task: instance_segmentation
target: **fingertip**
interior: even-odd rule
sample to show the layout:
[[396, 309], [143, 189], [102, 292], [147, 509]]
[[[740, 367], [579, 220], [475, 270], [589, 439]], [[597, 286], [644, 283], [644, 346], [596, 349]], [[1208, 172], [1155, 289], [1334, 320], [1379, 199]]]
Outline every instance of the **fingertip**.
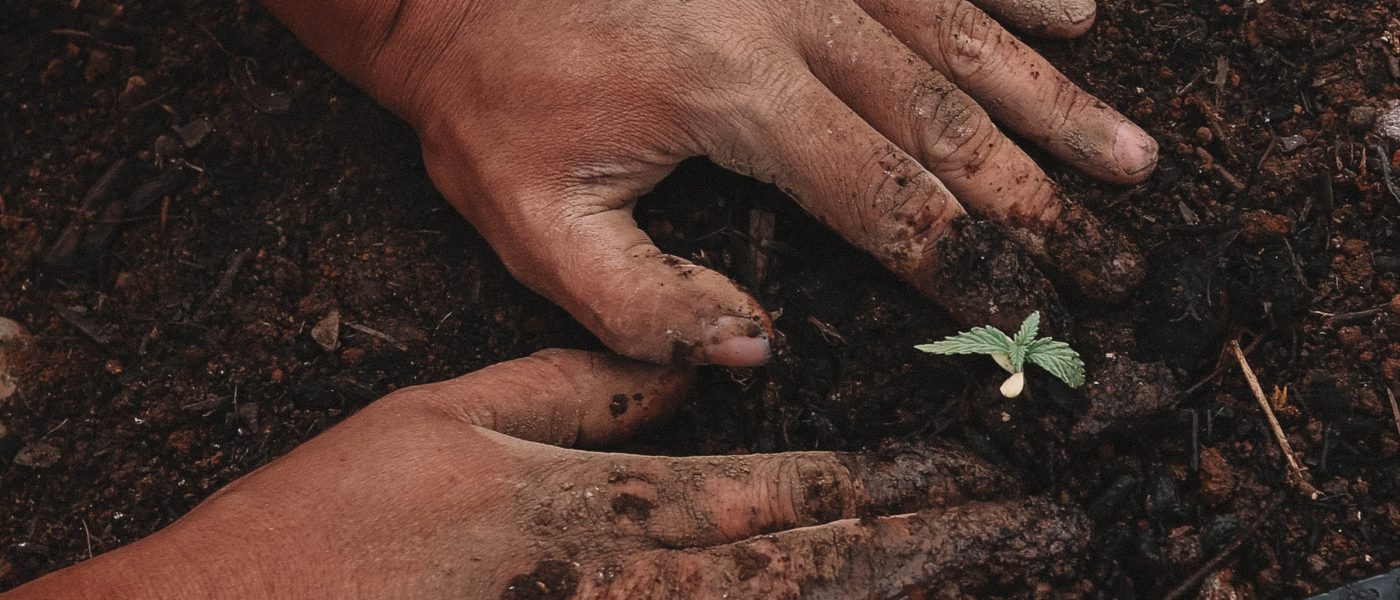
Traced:
[[[1096, 22], [1097, 10], [1097, 0], [1060, 0], [1059, 7], [1047, 21], [1045, 28], [1041, 33], [1043, 37], [1055, 39], [1071, 39], [1079, 37], [1088, 32]], [[1056, 4], [1053, 0], [1039, 0], [1051, 5]]]
[[938, 303], [960, 322], [972, 326], [989, 324], [1007, 330], [1014, 330], [1026, 316], [1036, 311], [1045, 312], [1047, 323], [1068, 322], [1068, 317], [1056, 291], [1022, 246], [1011, 239], [993, 223], [965, 216], [954, 220], [951, 228], [927, 256], [923, 267], [904, 276], [917, 288]]
[[1041, 245], [1044, 255], [1040, 258], [1045, 269], [1058, 279], [1073, 284], [1073, 289], [1086, 299], [1113, 304], [1125, 300], [1141, 283], [1145, 276], [1145, 262], [1138, 248], [1120, 232], [1103, 223], [1079, 203], [1065, 198], [1060, 198], [1061, 209], [1053, 222], [1046, 223]]
[[723, 316], [708, 328], [706, 340], [699, 349], [701, 362], [713, 365], [733, 367], [752, 367], [764, 365], [772, 358], [772, 351], [769, 333], [759, 318]]
[[735, 337], [704, 345], [704, 354], [705, 362], [713, 365], [733, 367], [751, 367], [765, 365], [771, 358], [771, 347], [766, 337], [753, 338], [741, 337]]
[[1158, 142], [1138, 126], [1125, 120], [1116, 128], [1113, 154], [1124, 183], [1139, 183], [1147, 178], [1155, 168], [1158, 158], [1159, 147]]
[[1054, 39], [1071, 39], [1082, 35], [1094, 26], [1097, 13], [1097, 0], [972, 0], [1001, 19], [1014, 29], [1039, 37]]

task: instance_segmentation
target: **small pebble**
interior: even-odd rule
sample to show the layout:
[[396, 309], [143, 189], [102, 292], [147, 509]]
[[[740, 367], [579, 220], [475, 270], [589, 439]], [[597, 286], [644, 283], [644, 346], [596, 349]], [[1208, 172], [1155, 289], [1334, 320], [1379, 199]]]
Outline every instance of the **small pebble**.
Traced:
[[1279, 139], [1279, 147], [1281, 152], [1288, 154], [1296, 151], [1304, 145], [1308, 141], [1305, 137], [1297, 135], [1283, 137]]
[[19, 466], [41, 469], [51, 467], [59, 461], [62, 455], [56, 447], [44, 442], [36, 442], [21, 448], [12, 461]]
[[0, 400], [4, 400], [15, 394], [19, 387], [18, 376], [20, 355], [22, 350], [29, 344], [32, 338], [28, 331], [15, 321], [0, 316]]
[[1376, 119], [1376, 131], [1381, 135], [1388, 138], [1393, 142], [1400, 143], [1400, 100], [1393, 100], [1388, 103], [1385, 109]]
[[1375, 107], [1369, 106], [1358, 106], [1352, 108], [1348, 114], [1348, 124], [1354, 131], [1361, 132], [1369, 130], [1377, 121], [1379, 111]]
[[324, 350], [328, 352], [334, 352], [339, 346], [339, 332], [341, 320], [339, 310], [333, 310], [312, 328], [310, 334], [314, 341]]
[[183, 143], [173, 137], [166, 135], [162, 135], [157, 137], [153, 144], [153, 149], [158, 156], [166, 158], [173, 157], [177, 157], [183, 154], [185, 147]]
[[188, 148], [194, 148], [200, 145], [206, 137], [213, 129], [212, 123], [206, 118], [200, 117], [181, 127], [176, 128], [176, 132], [180, 137], [183, 144]]
[[139, 76], [131, 76], [128, 79], [123, 90], [118, 97], [118, 102], [123, 106], [129, 108], [133, 107], [146, 100], [148, 85], [145, 79]]

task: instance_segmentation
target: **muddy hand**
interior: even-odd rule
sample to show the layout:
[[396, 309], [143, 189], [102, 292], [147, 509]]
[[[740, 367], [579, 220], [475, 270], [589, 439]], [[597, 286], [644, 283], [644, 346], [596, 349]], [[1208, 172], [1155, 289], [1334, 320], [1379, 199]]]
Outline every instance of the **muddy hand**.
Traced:
[[686, 158], [703, 155], [735, 171], [777, 184], [814, 215], [965, 321], [1011, 327], [1033, 309], [1053, 309], [1056, 294], [1041, 272], [1092, 298], [1119, 298], [1142, 277], [1140, 258], [1130, 245], [1065, 196], [1027, 154], [1001, 132], [994, 120], [1097, 178], [1122, 183], [1142, 181], [1155, 165], [1157, 146], [1139, 127], [1080, 89], [973, 4], [1030, 33], [1069, 38], [1088, 29], [1095, 14], [1093, 0], [438, 0], [263, 0], [319, 54], [413, 124], [420, 134], [430, 175], [443, 193], [488, 239], [511, 271], [529, 286], [558, 302], [615, 351], [648, 361], [755, 365], [768, 360], [771, 324], [755, 299], [718, 273], [663, 253], [635, 226], [632, 203]]
[[184, 518], [150, 538], [35, 582], [5, 599], [34, 597], [545, 598], [889, 597], [912, 585], [1019, 577], [1074, 554], [1089, 538], [1082, 514], [1044, 501], [994, 502], [1015, 492], [1013, 483], [971, 456], [949, 449], [915, 449], [876, 456], [812, 453], [694, 458], [666, 458], [569, 450], [558, 446], [595, 446], [619, 440], [675, 403], [687, 378], [679, 372], [584, 352], [548, 351], [457, 379], [394, 393], [280, 459], [222, 489]]

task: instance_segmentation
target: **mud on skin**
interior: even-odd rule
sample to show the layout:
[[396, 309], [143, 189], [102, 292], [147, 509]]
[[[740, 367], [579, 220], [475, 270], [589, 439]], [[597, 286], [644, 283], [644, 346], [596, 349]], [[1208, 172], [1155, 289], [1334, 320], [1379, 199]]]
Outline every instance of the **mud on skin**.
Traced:
[[946, 506], [968, 501], [1018, 496], [1023, 492], [1016, 480], [965, 449], [948, 444], [887, 446], [872, 452], [873, 461], [857, 458], [858, 455], [839, 455], [842, 462], [856, 480], [863, 481], [872, 498], [860, 517], [864, 518], [887, 514], [908, 513], [934, 506]]
[[1160, 363], [1140, 363], [1124, 357], [1101, 361], [1093, 368], [1091, 380], [1087, 390], [1089, 409], [1072, 428], [1071, 439], [1081, 441], [1095, 437], [1104, 432], [1123, 429], [1174, 406], [1179, 398], [1179, 386], [1170, 371]]
[[578, 569], [572, 563], [556, 560], [546, 560], [538, 563], [533, 571], [513, 578], [501, 596], [501, 600], [565, 600], [573, 597], [580, 580]]
[[[1096, 217], [1077, 202], [1067, 200], [1053, 227], [1039, 242], [1043, 243], [1046, 264], [1040, 265], [1056, 279], [1074, 283], [1073, 288], [1088, 299], [1115, 302], [1125, 299], [1145, 278], [1145, 268], [1143, 258], [1136, 247], [1122, 235], [1105, 227]], [[1014, 232], [1012, 236], [1021, 237], [1023, 232]]]
[[[1024, 499], [1015, 480], [971, 453], [952, 446], [897, 446], [866, 453], [810, 453], [775, 462], [770, 454], [661, 459], [654, 463], [627, 464], [564, 460], [556, 463], [542, 486], [561, 490], [541, 496], [522, 492], [512, 512], [532, 550], [517, 558], [498, 593], [505, 599], [556, 599], [574, 597], [712, 598], [722, 596], [764, 598], [895, 596], [909, 586], [931, 582], [975, 590], [988, 583], [999, 585], [1047, 568], [1091, 542], [1088, 524], [1080, 510], [1037, 498]], [[756, 487], [763, 490], [753, 512], [733, 510], [728, 501], [715, 501]], [[735, 519], [757, 519], [735, 530]]]
[[932, 255], [937, 262], [927, 279], [911, 281], [917, 288], [934, 298], [964, 325], [975, 326], [989, 324], [1013, 332], [1029, 314], [1038, 310], [1042, 312], [1045, 334], [1064, 336], [1060, 332], [1069, 330], [1070, 318], [1053, 287], [1018, 244], [1009, 238], [993, 222], [960, 216], [952, 222], [946, 235], [936, 243]]

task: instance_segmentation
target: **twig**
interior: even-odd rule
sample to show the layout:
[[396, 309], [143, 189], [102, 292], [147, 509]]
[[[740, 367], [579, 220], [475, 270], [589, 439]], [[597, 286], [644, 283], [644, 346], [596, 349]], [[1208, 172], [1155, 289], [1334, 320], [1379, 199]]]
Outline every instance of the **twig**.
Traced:
[[1306, 278], [1301, 264], [1289, 240], [1285, 237], [1283, 241], [1289, 254], [1292, 265], [1294, 269], [1294, 273], [1301, 287], [1305, 290], [1312, 291]]
[[81, 519], [86, 538], [87, 554], [87, 558], [90, 559], [93, 557], [92, 546], [92, 537], [87, 523], [85, 519]]
[[41, 259], [41, 264], [48, 268], [56, 269], [68, 266], [72, 263], [90, 221], [95, 218], [122, 179], [129, 163], [125, 157], [114, 161], [103, 174], [86, 192], [80, 202], [77, 210], [57, 239]]
[[225, 295], [231, 290], [237, 275], [245, 261], [251, 253], [251, 249], [244, 249], [235, 253], [216, 286], [205, 301], [202, 307], [195, 315], [194, 320], [202, 318], [211, 308], [214, 303]]
[[117, 44], [101, 39], [89, 32], [72, 29], [53, 29], [49, 32], [56, 35], [70, 37], [74, 37], [89, 40], [101, 46], [128, 52], [136, 52], [136, 47]]
[[1314, 310], [1309, 311], [1311, 314], [1323, 317], [1328, 320], [1331, 324], [1341, 324], [1343, 325], [1353, 323], [1381, 313], [1387, 309], [1388, 305], [1365, 310], [1345, 313], [1330, 313]]
[[1227, 545], [1208, 561], [1202, 565], [1189, 576], [1164, 596], [1164, 600], [1178, 600], [1184, 597], [1196, 588], [1208, 576], [1215, 571], [1241, 547], [1243, 543], [1253, 536], [1261, 526], [1282, 502], [1283, 497], [1277, 497], [1259, 514]]
[[827, 343], [835, 345], [838, 342], [843, 345], [847, 343], [846, 339], [833, 326], [821, 321], [814, 316], [810, 315], [806, 319], [809, 324], [813, 325], [822, 336]]
[[388, 343], [392, 346], [401, 351], [408, 351], [409, 349], [407, 345], [399, 340], [385, 333], [366, 326], [350, 322], [344, 322], [344, 325], [352, 329], [371, 336], [376, 337]]
[[[1181, 398], [1189, 397], [1198, 391], [1207, 384], [1221, 375], [1226, 370], [1226, 364], [1222, 357], [1216, 368], [1208, 375], [1189, 387], [1180, 394]], [[1265, 337], [1261, 335], [1254, 339], [1248, 347], [1243, 350], [1246, 355], [1251, 355]]]
[[1239, 345], [1238, 340], [1234, 339], [1229, 342], [1227, 347], [1235, 357], [1250, 388], [1268, 420], [1274, 434], [1283, 452], [1294, 477], [1296, 485], [1305, 493], [1315, 499], [1319, 493], [1310, 483], [1304, 472], [1304, 468], [1298, 461], [1267, 398], [1264, 393], [1256, 376]]
[[1210, 152], [1205, 149], [1200, 147], [1195, 147], [1195, 154], [1204, 162], [1206, 167], [1216, 172], [1217, 175], [1236, 192], [1244, 192], [1248, 187], [1232, 173], [1216, 160]]
[[1398, 434], [1400, 432], [1400, 405], [1397, 405], [1396, 396], [1389, 386], [1387, 385], [1385, 389], [1396, 425]]

